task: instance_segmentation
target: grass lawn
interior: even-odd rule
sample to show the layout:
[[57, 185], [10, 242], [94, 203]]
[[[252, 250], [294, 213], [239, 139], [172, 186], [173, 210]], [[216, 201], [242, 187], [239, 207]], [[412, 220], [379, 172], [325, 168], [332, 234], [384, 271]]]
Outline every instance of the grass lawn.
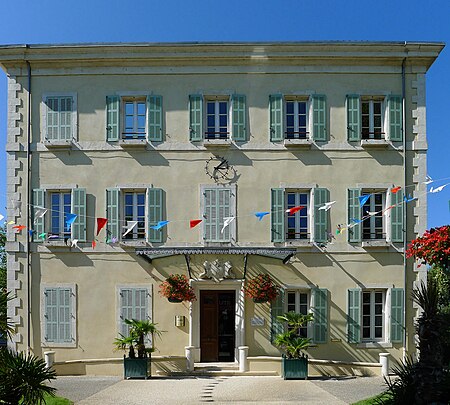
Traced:
[[72, 405], [73, 403], [73, 402], [65, 398], [60, 397], [56, 396], [57, 397], [52, 397], [49, 395], [45, 395], [45, 401], [46, 405]]
[[373, 405], [377, 399], [386, 399], [388, 398], [386, 394], [383, 393], [373, 397], [363, 400], [359, 401], [351, 405]]

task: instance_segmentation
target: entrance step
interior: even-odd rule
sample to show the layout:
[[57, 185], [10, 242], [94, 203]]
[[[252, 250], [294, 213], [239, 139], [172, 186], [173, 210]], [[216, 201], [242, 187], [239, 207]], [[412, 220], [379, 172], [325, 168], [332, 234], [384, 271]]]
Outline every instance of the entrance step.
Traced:
[[278, 374], [273, 371], [251, 371], [243, 372], [239, 371], [239, 363], [224, 363], [194, 363], [194, 371], [162, 371], [158, 370], [157, 373], [159, 375], [178, 376], [207, 376], [211, 377], [222, 376], [277, 376]]

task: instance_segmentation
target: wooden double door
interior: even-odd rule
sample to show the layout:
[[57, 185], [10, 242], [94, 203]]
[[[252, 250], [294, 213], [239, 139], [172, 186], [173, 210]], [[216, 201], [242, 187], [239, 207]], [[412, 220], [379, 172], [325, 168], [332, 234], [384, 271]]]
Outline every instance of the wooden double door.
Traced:
[[235, 317], [236, 313], [235, 306], [235, 291], [227, 291], [210, 290], [206, 291], [200, 291], [200, 336], [201, 362], [231, 362], [235, 360]]

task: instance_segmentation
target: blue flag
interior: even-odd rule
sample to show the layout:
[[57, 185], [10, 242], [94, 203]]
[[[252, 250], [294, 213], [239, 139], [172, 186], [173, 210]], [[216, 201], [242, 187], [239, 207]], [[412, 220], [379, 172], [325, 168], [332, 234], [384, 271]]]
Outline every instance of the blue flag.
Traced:
[[65, 221], [67, 229], [68, 230], [70, 230], [70, 228], [73, 223], [76, 219], [78, 215], [77, 214], [69, 213], [70, 214], [66, 214], [66, 218]]
[[258, 219], [260, 222], [263, 218], [263, 217], [269, 214], [269, 212], [256, 212], [255, 215]]
[[360, 207], [364, 207], [363, 206], [368, 200], [371, 196], [371, 194], [367, 194], [369, 195], [364, 195], [359, 197], [360, 205]]
[[150, 228], [157, 230], [159, 230], [170, 222], [171, 221], [160, 221], [156, 224], [158, 225], [150, 226]]

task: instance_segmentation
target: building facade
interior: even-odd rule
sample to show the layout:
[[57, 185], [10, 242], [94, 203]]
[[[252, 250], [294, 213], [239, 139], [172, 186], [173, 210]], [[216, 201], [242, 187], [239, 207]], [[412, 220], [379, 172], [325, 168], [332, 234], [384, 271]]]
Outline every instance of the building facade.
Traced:
[[[314, 321], [300, 332], [314, 341], [309, 358], [354, 363], [378, 363], [379, 353], [389, 353], [395, 361], [415, 352], [413, 320], [418, 314], [409, 297], [416, 281], [426, 279], [426, 271], [403, 257], [406, 243], [426, 230], [426, 129], [425, 74], [444, 46], [439, 43], [314, 43], [126, 44], [0, 46], [0, 63], [8, 76], [7, 190], [8, 194], [8, 221], [28, 227], [21, 230], [7, 226], [8, 286], [16, 295], [8, 310], [17, 325], [12, 347], [41, 355], [54, 350], [61, 373], [121, 373], [112, 341], [121, 333], [126, 333], [125, 318], [152, 319], [164, 332], [154, 355], [163, 371], [186, 369], [185, 355], [197, 362], [239, 362], [239, 347], [248, 347], [249, 370], [279, 370], [280, 351], [272, 344], [273, 335], [285, 328], [275, 317], [288, 311], [314, 314]], [[198, 298], [194, 303], [170, 303], [158, 293], [158, 285], [170, 274], [187, 274]], [[245, 281], [259, 274], [270, 274], [282, 291], [273, 303], [254, 303], [242, 293]], [[107, 226], [98, 232], [97, 218], [107, 218]], [[72, 225], [66, 225], [71, 213], [78, 215]], [[190, 220], [202, 221], [190, 228]]]

